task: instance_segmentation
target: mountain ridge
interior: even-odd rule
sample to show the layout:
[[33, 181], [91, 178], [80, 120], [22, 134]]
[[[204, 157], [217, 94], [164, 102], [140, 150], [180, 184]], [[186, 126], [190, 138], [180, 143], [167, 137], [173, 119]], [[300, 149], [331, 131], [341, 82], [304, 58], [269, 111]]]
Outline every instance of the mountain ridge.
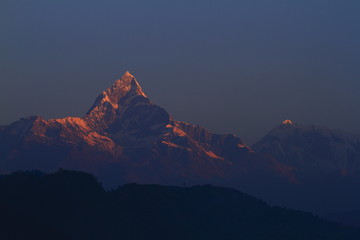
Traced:
[[[232, 134], [214, 134], [202, 127], [175, 120], [166, 110], [152, 103], [146, 95], [133, 75], [127, 72], [119, 79], [114, 84], [100, 94], [84, 117], [70, 117], [46, 120], [41, 117], [27, 117], [15, 122], [2, 131], [2, 144], [9, 147], [1, 152], [0, 169], [21, 170], [27, 169], [34, 159], [38, 159], [37, 164], [31, 165], [44, 171], [55, 170], [59, 167], [89, 171], [102, 179], [115, 168], [123, 176], [121, 181], [140, 181], [157, 183], [163, 179], [179, 182], [188, 181], [195, 182], [213, 178], [226, 179], [230, 175], [236, 175], [240, 172], [246, 173], [255, 165], [260, 165], [264, 170], [274, 168], [280, 164], [270, 161], [262, 161], [261, 157], [256, 155], [240, 138]], [[50, 148], [55, 148], [58, 155], [53, 164], [43, 157], [41, 151], [45, 151]], [[284, 177], [282, 173], [286, 167], [282, 167], [282, 171], [275, 173], [279, 177]], [[42, 166], [40, 162], [46, 162], [46, 167]], [[112, 178], [118, 178], [115, 171]], [[13, 139], [13, 144], [7, 139]], [[285, 177], [292, 174], [288, 172]], [[269, 174], [275, 174], [270, 170]], [[38, 152], [33, 150], [39, 148]]]
[[[355, 137], [328, 129], [320, 131], [318, 127], [308, 127], [302, 130], [302, 126], [290, 120], [286, 120], [251, 147], [234, 134], [214, 134], [203, 127], [176, 120], [163, 108], [154, 104], [147, 96], [133, 75], [127, 72], [111, 86], [100, 94], [84, 117], [70, 117], [46, 120], [39, 116], [23, 118], [0, 130], [0, 173], [10, 173], [17, 170], [37, 169], [46, 172], [53, 172], [60, 168], [85, 171], [95, 175], [108, 189], [121, 184], [132, 182], [151, 184], [178, 185], [186, 184], [191, 185], [208, 183], [237, 188], [275, 204], [313, 211], [333, 211], [332, 207], [336, 205], [338, 212], [359, 208], [360, 196], [356, 195], [360, 174], [360, 141]], [[347, 197], [343, 199], [339, 196], [333, 197], [333, 191]], [[312, 200], [315, 195], [320, 200]], [[349, 207], [342, 210], [342, 206]]]
[[[324, 127], [314, 125], [282, 124], [272, 130], [260, 140], [252, 146], [257, 152], [270, 154], [281, 162], [285, 164], [295, 165], [300, 172], [303, 167], [317, 168], [317, 171], [323, 170], [329, 173], [338, 171], [341, 176], [354, 175], [358, 176], [360, 173], [360, 135], [354, 134], [339, 130], [334, 130]], [[304, 172], [309, 172], [309, 169], [303, 169]], [[332, 166], [327, 164], [333, 164]]]

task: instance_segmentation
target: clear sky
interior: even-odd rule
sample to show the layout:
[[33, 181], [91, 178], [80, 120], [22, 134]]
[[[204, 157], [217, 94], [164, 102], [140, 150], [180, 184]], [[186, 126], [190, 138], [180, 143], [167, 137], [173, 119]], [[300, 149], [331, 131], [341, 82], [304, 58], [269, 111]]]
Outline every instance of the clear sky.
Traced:
[[217, 133], [228, 132], [235, 133], [250, 144], [287, 118], [301, 124], [315, 124], [360, 133], [360, 0], [270, 0], [198, 1], [194, 0], [170, 1], [133, 0], [125, 1], [63, 0], [59, 1], [41, 0], [1, 0], [0, 5], [0, 82], [0, 124], [4, 125], [28, 115], [41, 115], [47, 118], [83, 115], [101, 91], [109, 86], [128, 69], [135, 76], [148, 96], [157, 104], [168, 110], [176, 119], [201, 125]]

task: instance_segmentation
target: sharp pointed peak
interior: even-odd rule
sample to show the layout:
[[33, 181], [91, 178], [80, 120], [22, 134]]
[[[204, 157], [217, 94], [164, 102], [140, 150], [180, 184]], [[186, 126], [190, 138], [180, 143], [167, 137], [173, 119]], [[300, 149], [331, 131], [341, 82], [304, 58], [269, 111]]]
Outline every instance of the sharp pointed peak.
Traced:
[[103, 112], [99, 115], [103, 114], [104, 109], [107, 109], [109, 104], [113, 109], [117, 109], [120, 100], [126, 96], [141, 96], [145, 98], [148, 98], [144, 92], [143, 92], [141, 87], [139, 83], [138, 83], [133, 75], [127, 71], [126, 71], [119, 80], [118, 78], [113, 85], [102, 92], [97, 98], [92, 106], [87, 113], [87, 115], [91, 115], [93, 112], [96, 116], [98, 111]]
[[120, 79], [116, 80], [112, 87], [108, 89], [105, 91], [106, 93], [110, 92], [114, 92], [118, 91], [116, 89], [121, 90], [121, 92], [128, 92], [132, 91], [137, 93], [139, 95], [143, 95], [141, 96], [147, 97], [145, 93], [143, 92], [141, 87], [134, 76], [128, 71], [126, 71], [122, 76]]
[[121, 78], [126, 77], [136, 78], [128, 71], [126, 71], [122, 76]]
[[123, 85], [121, 86], [126, 85], [132, 84], [139, 85], [135, 77], [128, 71], [126, 71], [120, 78], [115, 81], [114, 85], [116, 86]]

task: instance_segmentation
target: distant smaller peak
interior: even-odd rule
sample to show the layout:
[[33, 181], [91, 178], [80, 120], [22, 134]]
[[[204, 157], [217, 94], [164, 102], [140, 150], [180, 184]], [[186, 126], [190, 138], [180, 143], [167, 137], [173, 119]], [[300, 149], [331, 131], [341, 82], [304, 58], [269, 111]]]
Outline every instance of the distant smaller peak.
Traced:
[[290, 120], [286, 120], [282, 122], [282, 125], [294, 125], [294, 123]]

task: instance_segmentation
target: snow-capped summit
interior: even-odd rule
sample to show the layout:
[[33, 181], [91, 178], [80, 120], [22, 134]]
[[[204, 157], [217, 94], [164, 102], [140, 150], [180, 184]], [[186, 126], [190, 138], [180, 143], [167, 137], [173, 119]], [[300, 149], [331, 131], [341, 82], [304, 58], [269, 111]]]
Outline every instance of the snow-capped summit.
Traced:
[[128, 76], [134, 78], [134, 76], [128, 71], [127, 71], [123, 74], [123, 78], [124, 76]]
[[290, 120], [285, 120], [281, 123], [284, 125], [293, 125], [293, 122]]
[[148, 102], [146, 94], [143, 91], [140, 85], [137, 81], [134, 76], [127, 71], [123, 75], [120, 79], [116, 80], [114, 84], [110, 87], [101, 93], [96, 99], [92, 107], [90, 108], [85, 117], [89, 124], [91, 126], [99, 130], [108, 128], [115, 120], [117, 111], [125, 108], [126, 103], [125, 99], [128, 100], [137, 97], [142, 99]]
[[[147, 97], [145, 93], [143, 92], [141, 87], [139, 83], [138, 83], [136, 79], [130, 72], [126, 71], [120, 79], [116, 80], [112, 88], [108, 89], [110, 91], [112, 90], [118, 94], [120, 93], [124, 94], [128, 94], [130, 92], [136, 92], [134, 93], [145, 97]], [[115, 89], [118, 89], [118, 92], [115, 91]], [[120, 98], [121, 98], [121, 96], [117, 96]]]

